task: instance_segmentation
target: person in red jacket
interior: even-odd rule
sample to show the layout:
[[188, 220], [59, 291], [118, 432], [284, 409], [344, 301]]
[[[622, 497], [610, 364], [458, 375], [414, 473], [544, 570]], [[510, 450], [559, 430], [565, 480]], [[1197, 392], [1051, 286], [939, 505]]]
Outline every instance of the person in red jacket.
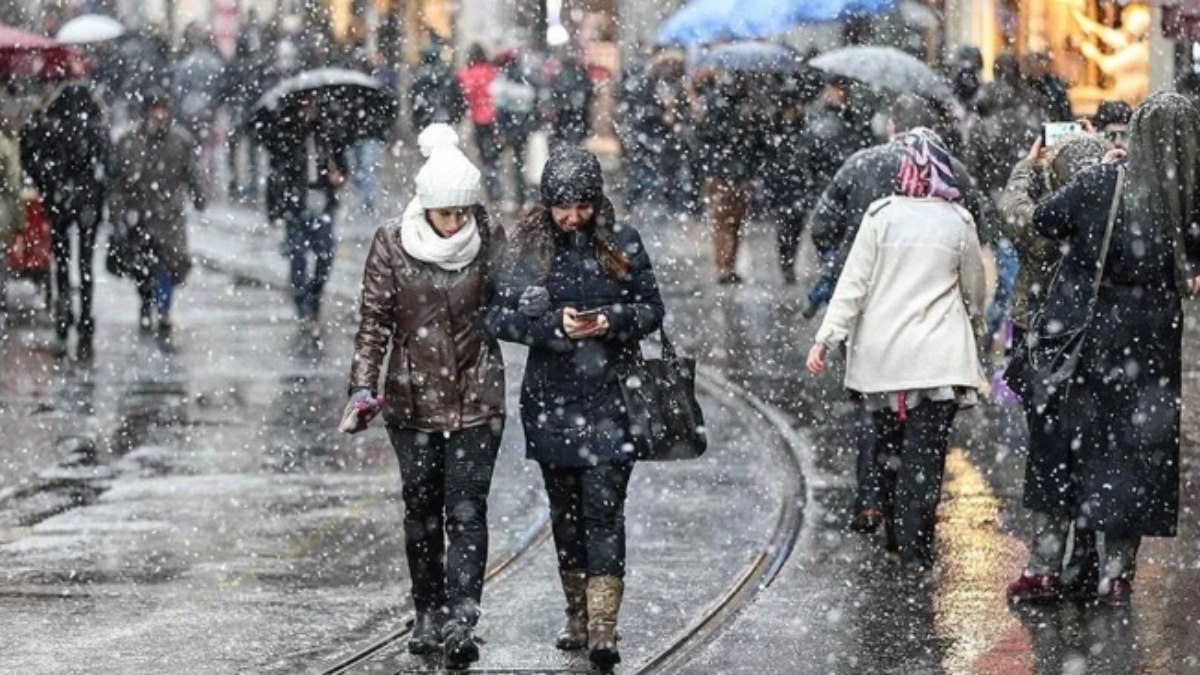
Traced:
[[501, 198], [501, 188], [498, 168], [500, 152], [499, 140], [496, 131], [496, 108], [490, 91], [498, 69], [490, 62], [484, 49], [480, 44], [476, 43], [470, 47], [467, 66], [460, 70], [458, 77], [469, 111], [474, 130], [474, 136], [483, 170], [484, 183], [488, 200], [494, 202]]

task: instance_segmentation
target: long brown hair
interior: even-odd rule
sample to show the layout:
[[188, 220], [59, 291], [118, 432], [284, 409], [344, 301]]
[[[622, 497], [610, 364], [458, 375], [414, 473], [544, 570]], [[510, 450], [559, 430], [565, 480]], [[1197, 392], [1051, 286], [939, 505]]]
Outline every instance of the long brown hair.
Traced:
[[[555, 248], [555, 236], [557, 229], [548, 207], [537, 205], [528, 212], [516, 226], [513, 238], [514, 251], [518, 259], [528, 256], [536, 256], [543, 277], [549, 275]], [[625, 279], [629, 274], [631, 263], [629, 257], [620, 247], [614, 231], [615, 210], [608, 197], [601, 197], [594, 205], [592, 220], [585, 226], [592, 231], [593, 253], [597, 262], [607, 275], [617, 279]]]

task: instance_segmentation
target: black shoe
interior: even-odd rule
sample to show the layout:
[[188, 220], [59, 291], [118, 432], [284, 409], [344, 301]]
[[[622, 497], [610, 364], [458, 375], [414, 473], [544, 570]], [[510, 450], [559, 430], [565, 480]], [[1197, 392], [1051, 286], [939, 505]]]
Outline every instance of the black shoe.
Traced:
[[784, 269], [782, 273], [782, 277], [784, 285], [789, 286], [795, 286], [797, 283], [797, 278], [794, 270], [788, 269]]
[[453, 621], [446, 627], [444, 648], [447, 668], [462, 669], [479, 660], [480, 655], [478, 646], [475, 640], [470, 623], [462, 621]]
[[416, 655], [423, 655], [437, 652], [440, 646], [443, 628], [445, 620], [442, 612], [418, 612], [413, 624], [407, 647], [409, 652]]
[[726, 275], [718, 277], [717, 282], [720, 285], [738, 285], [743, 283], [743, 278], [739, 275], [735, 273], [731, 273]]
[[811, 320], [813, 318], [819, 313], [821, 306], [812, 302], [808, 302], [801, 313], [802, 317], [807, 320]]
[[80, 333], [76, 347], [76, 357], [78, 361], [85, 362], [89, 362], [93, 360], [94, 356], [94, 348], [92, 336]]

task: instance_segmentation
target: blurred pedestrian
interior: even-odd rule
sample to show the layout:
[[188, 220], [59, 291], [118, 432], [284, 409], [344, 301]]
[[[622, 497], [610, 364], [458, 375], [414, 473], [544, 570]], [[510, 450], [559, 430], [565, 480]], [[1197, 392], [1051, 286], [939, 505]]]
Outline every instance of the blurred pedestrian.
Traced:
[[789, 77], [771, 90], [769, 111], [771, 126], [765, 146], [767, 159], [762, 172], [762, 178], [771, 215], [775, 222], [777, 251], [784, 283], [789, 286], [796, 283], [795, 263], [806, 219], [819, 191], [814, 185], [810, 140], [806, 132], [806, 102], [803, 90], [795, 78]]
[[[21, 164], [41, 194], [51, 225], [51, 242], [54, 265], [55, 298], [53, 307], [57, 354], [66, 354], [71, 326], [76, 326], [77, 355], [82, 361], [92, 358], [95, 326], [93, 312], [94, 272], [94, 247], [107, 195], [106, 169], [110, 152], [110, 130], [103, 110], [87, 85], [70, 82], [56, 90], [44, 107], [34, 113], [21, 130]], [[72, 231], [78, 237], [79, 311], [75, 316], [72, 298], [70, 267], [72, 255]]]
[[0, 110], [0, 322], [3, 322], [8, 309], [7, 281], [8, 277], [7, 254], [8, 247], [16, 235], [25, 225], [25, 211], [22, 196], [22, 173], [19, 146], [10, 110]]
[[[254, 200], [258, 198], [260, 186], [260, 149], [256, 136], [244, 123], [250, 109], [273, 82], [270, 73], [269, 55], [263, 44], [260, 31], [253, 27], [239, 37], [234, 57], [226, 64], [222, 78], [220, 99], [224, 104], [230, 120], [230, 126], [226, 139], [227, 160], [229, 173], [228, 196], [234, 200], [246, 198]], [[244, 159], [246, 168], [245, 180], [241, 168]]]
[[708, 219], [714, 228], [714, 252], [717, 282], [723, 284], [740, 284], [743, 278], [736, 273], [736, 260], [741, 238], [741, 231], [753, 192], [753, 180], [757, 177], [765, 152], [766, 121], [754, 97], [749, 76], [735, 72], [715, 72], [697, 77], [697, 91], [693, 115], [697, 125], [694, 151], [698, 155], [704, 177], [703, 196]]
[[[359, 199], [359, 203], [364, 213], [370, 216], [378, 213], [378, 203], [377, 174], [384, 156], [386, 145], [384, 140], [371, 136], [357, 140], [350, 148], [351, 174]], [[369, 50], [364, 47], [356, 50], [355, 67], [369, 75], [388, 91], [395, 92], [394, 73], [383, 60], [381, 52], [377, 50]]]
[[594, 96], [593, 85], [585, 63], [578, 57], [572, 54], [564, 58], [559, 71], [554, 79], [550, 94], [550, 101], [553, 114], [553, 141], [577, 145], [581, 145], [591, 133], [591, 109]]
[[1101, 102], [1092, 120], [1095, 130], [1101, 134], [1115, 147], [1124, 148], [1129, 129], [1129, 125], [1133, 112], [1128, 103], [1118, 100], [1109, 100]]
[[[442, 123], [423, 130], [418, 142], [427, 159], [416, 176], [416, 194], [401, 217], [378, 228], [369, 251], [362, 283], [361, 319], [356, 338], [346, 415], [362, 415], [352, 431], [362, 430], [371, 416], [381, 409], [400, 465], [405, 506], [404, 529], [412, 598], [417, 614], [407, 646], [414, 655], [435, 652], [444, 639], [448, 665], [461, 669], [480, 657], [473, 633], [478, 617], [488, 550], [487, 498], [505, 419], [504, 368], [499, 344], [484, 332], [485, 317], [505, 247], [504, 231], [492, 224], [483, 204], [480, 173], [460, 151], [456, 132]], [[380, 374], [390, 347], [382, 393], [378, 398]]]
[[986, 294], [982, 255], [972, 215], [958, 203], [962, 197], [949, 156], [932, 132], [917, 128], [897, 140], [902, 155], [894, 194], [869, 205], [807, 362], [812, 374], [822, 373], [830, 349], [847, 342], [846, 388], [861, 396], [874, 421], [875, 451], [881, 466], [877, 495], [887, 536], [887, 547], [907, 566], [930, 568], [934, 560], [933, 535], [951, 424], [960, 406], [975, 404], [977, 389], [986, 386], [977, 350], [984, 331], [982, 312]]
[[1068, 122], [1074, 119], [1065, 81], [1051, 71], [1051, 56], [1044, 52], [1033, 52], [1026, 56], [1023, 65], [1024, 76], [1040, 96], [1047, 121]]
[[1042, 317], [1031, 329], [1040, 344], [1078, 355], [1064, 363], [1066, 381], [1033, 380], [1036, 395], [1056, 406], [1059, 424], [1072, 442], [1058, 445], [1059, 457], [1038, 464], [1051, 470], [1027, 485], [1025, 500], [1039, 518], [1026, 571], [1009, 588], [1010, 598], [1055, 597], [1069, 526], [1095, 533], [1100, 554], [1100, 582], [1095, 590], [1103, 604], [1122, 605], [1129, 603], [1140, 541], [1143, 536], [1174, 536], [1178, 528], [1183, 301], [1200, 290], [1200, 237], [1194, 224], [1200, 220], [1200, 116], [1185, 96], [1161, 92], [1141, 103], [1131, 120], [1127, 162], [1113, 162], [1086, 169], [1040, 204], [1033, 215], [1038, 232], [1065, 245], [1060, 271], [1049, 288]]
[[[1033, 225], [1033, 215], [1038, 204], [1080, 172], [1099, 163], [1111, 146], [1100, 136], [1089, 132], [1064, 136], [1053, 148], [1043, 148], [1040, 138], [1035, 140], [1027, 156], [1016, 165], [998, 203], [1007, 236], [1013, 242], [1020, 257], [1020, 272], [1017, 276], [1012, 306], [1013, 342], [1016, 354], [1022, 350], [1035, 314], [1041, 307], [1062, 255], [1058, 243], [1039, 235]], [[1054, 491], [1048, 481], [1056, 472], [1053, 464], [1068, 452], [1071, 436], [1058, 427], [1056, 409], [1036, 405], [1027, 384], [1006, 375], [1021, 398], [1028, 433], [1026, 483], [1027, 504], [1036, 509], [1040, 503], [1028, 498], [1043, 490]], [[1048, 569], [1062, 573], [1063, 590], [1072, 594], [1091, 593], [1099, 579], [1094, 533], [1080, 530], [1074, 533], [1070, 563], [1064, 563], [1062, 549]], [[1029, 600], [1046, 588], [1032, 588], [1027, 592], [1014, 595], [1016, 600]], [[1014, 357], [1007, 368], [1022, 377], [1020, 357]], [[1046, 559], [1054, 555], [1053, 550], [1037, 554]]]
[[538, 97], [537, 80], [522, 55], [514, 50], [497, 55], [499, 70], [492, 84], [491, 92], [497, 113], [497, 130], [502, 139], [502, 146], [512, 152], [514, 196], [513, 200], [518, 208], [525, 204], [527, 192], [525, 169], [527, 146], [530, 137], [539, 127], [537, 112]]
[[[321, 297], [332, 266], [335, 245], [334, 220], [338, 204], [337, 193], [344, 182], [347, 169], [344, 143], [340, 142], [338, 132], [322, 120], [316, 98], [309, 93], [296, 96], [295, 113], [281, 117], [277, 124], [260, 130], [262, 144], [269, 154], [266, 207], [270, 221], [285, 226], [287, 251], [290, 262], [290, 281], [298, 317], [302, 322], [314, 324], [319, 317]], [[309, 253], [314, 257], [309, 265]]]
[[171, 310], [175, 289], [184, 282], [191, 268], [186, 225], [186, 205], [189, 199], [197, 210], [204, 211], [206, 199], [198, 165], [199, 147], [194, 138], [172, 119], [170, 98], [164, 90], [150, 90], [143, 95], [143, 121], [121, 136], [115, 146], [111, 165], [113, 190], [111, 210], [114, 227], [123, 229], [126, 240], [137, 245], [129, 251], [136, 259], [126, 262], [126, 267], [132, 271], [140, 300], [140, 326], [145, 332], [155, 327], [160, 338], [169, 339], [172, 331]]
[[504, 277], [496, 305], [489, 315], [489, 330], [501, 339], [527, 344], [530, 348], [523, 386], [521, 412], [529, 458], [539, 462], [548, 494], [560, 575], [567, 602], [567, 623], [556, 643], [561, 650], [589, 648], [591, 661], [603, 669], [619, 662], [616, 625], [625, 585], [625, 497], [634, 462], [618, 372], [640, 356], [639, 341], [661, 327], [664, 309], [649, 258], [636, 229], [616, 222], [612, 203], [604, 193], [598, 158], [575, 145], [561, 144], [552, 151], [541, 182], [542, 204], [531, 211], [514, 230], [511, 267]]
[[502, 198], [498, 164], [500, 151], [500, 140], [497, 129], [497, 114], [492, 93], [492, 86], [497, 76], [497, 68], [489, 59], [482, 45], [477, 43], [470, 46], [467, 65], [458, 73], [459, 83], [465, 97], [473, 129], [475, 142], [482, 166], [485, 189], [489, 202], [496, 203]]
[[421, 49], [420, 62], [414, 71], [411, 86], [412, 119], [415, 130], [420, 131], [437, 122], [443, 122], [455, 126], [461, 121], [466, 110], [466, 103], [458, 80], [452, 68], [443, 59], [438, 44], [432, 42]]
[[978, 47], [968, 45], [958, 48], [948, 76], [955, 98], [968, 110], [972, 105], [981, 85], [981, 76], [984, 65], [982, 54]]

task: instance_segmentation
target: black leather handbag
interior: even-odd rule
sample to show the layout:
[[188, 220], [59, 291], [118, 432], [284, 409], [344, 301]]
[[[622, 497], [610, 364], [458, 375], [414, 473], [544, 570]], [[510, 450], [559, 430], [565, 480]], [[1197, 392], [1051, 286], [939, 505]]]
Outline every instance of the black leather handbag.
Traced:
[[1039, 408], [1043, 408], [1054, 398], [1061, 399], [1068, 391], [1077, 371], [1083, 346], [1092, 320], [1123, 189], [1125, 170], [1120, 167], [1101, 248], [1086, 319], [1080, 327], [1050, 335], [1045, 330], [1044, 310], [1040, 311], [1032, 323], [1032, 329], [1017, 349], [1005, 372], [1005, 382], [1015, 394]]
[[630, 424], [629, 430], [638, 460], [665, 461], [699, 458], [707, 449], [707, 438], [702, 410], [695, 394], [695, 360], [677, 354], [665, 331], [660, 331], [662, 342], [662, 357], [658, 359], [647, 359], [642, 356], [639, 345], [636, 358], [620, 370], [620, 386]]

